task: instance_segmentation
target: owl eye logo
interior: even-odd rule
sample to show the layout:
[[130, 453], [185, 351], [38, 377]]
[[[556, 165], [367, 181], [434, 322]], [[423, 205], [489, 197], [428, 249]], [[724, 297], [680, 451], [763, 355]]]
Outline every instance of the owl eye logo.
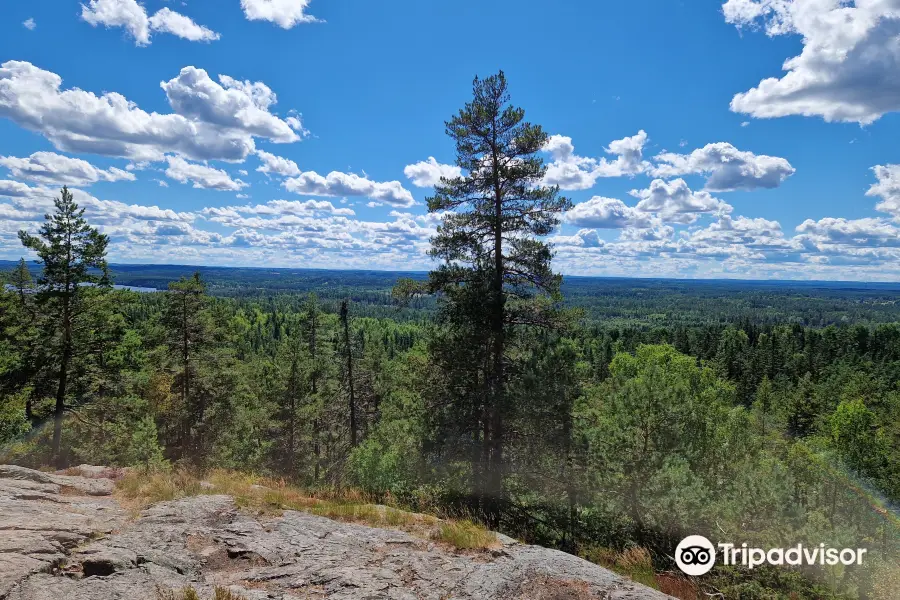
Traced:
[[711, 555], [709, 549], [701, 546], [691, 546], [681, 550], [681, 561], [688, 565], [704, 565], [710, 561]]
[[714, 565], [715, 561], [715, 550], [713, 545], [709, 540], [702, 536], [689, 536], [680, 542], [675, 553], [675, 559], [676, 563], [681, 570], [688, 575], [697, 576], [702, 575], [710, 571]]

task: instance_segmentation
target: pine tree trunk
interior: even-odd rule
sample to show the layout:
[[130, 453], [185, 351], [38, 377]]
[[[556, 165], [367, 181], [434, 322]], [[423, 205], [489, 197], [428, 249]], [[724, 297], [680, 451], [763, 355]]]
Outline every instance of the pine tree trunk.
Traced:
[[71, 345], [71, 331], [69, 298], [67, 289], [66, 294], [63, 298], [63, 337], [58, 386], [54, 414], [54, 430], [52, 446], [52, 451], [57, 469], [63, 469], [65, 465], [61, 450], [62, 427], [65, 408], [65, 402], [67, 387], [68, 370], [72, 352]]
[[504, 425], [503, 420], [504, 400], [505, 392], [504, 387], [503, 358], [505, 346], [504, 329], [505, 298], [503, 289], [504, 275], [503, 250], [503, 209], [498, 162], [499, 158], [495, 149], [493, 156], [494, 204], [494, 278], [492, 284], [493, 299], [492, 330], [492, 380], [489, 417], [489, 456], [485, 494], [488, 499], [488, 508], [486, 515], [489, 525], [495, 527], [499, 524], [501, 504], [503, 499], [502, 478]]

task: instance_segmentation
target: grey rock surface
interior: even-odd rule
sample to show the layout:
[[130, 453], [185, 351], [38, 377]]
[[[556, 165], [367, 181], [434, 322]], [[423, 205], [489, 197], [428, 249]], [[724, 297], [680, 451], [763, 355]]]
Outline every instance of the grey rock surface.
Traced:
[[[401, 531], [373, 528], [291, 511], [277, 517], [254, 516], [238, 510], [229, 496], [208, 495], [157, 504], [130, 521], [112, 499], [62, 494], [59, 489], [83, 489], [75, 485], [0, 467], [0, 587], [0, 600], [157, 600], [160, 592], [192, 585], [203, 598], [211, 598], [215, 586], [227, 587], [247, 600], [506, 600], [668, 599], [666, 595], [632, 582], [602, 568], [565, 553], [519, 543], [501, 535], [502, 550], [462, 552]], [[3, 473], [17, 474], [13, 480]]]
[[109, 496], [114, 486], [111, 480], [90, 480], [79, 477], [60, 476], [12, 466], [0, 466], [0, 599], [5, 598], [16, 585], [31, 574], [51, 571], [64, 563], [69, 553], [76, 547], [100, 536], [108, 535], [126, 523], [126, 514], [112, 498], [98, 497], [102, 490]]
[[90, 496], [108, 496], [114, 491], [114, 484], [112, 480], [106, 478], [62, 475], [37, 471], [14, 465], [0, 465], [0, 479], [25, 481], [48, 485], [54, 485], [72, 488]]

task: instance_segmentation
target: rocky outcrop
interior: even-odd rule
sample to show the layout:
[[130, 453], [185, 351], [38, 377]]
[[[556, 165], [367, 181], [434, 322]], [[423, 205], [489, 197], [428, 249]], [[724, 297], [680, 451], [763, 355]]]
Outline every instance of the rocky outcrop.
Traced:
[[108, 479], [90, 479], [82, 477], [49, 474], [13, 466], [0, 466], [0, 599], [7, 597], [15, 586], [32, 574], [53, 571], [65, 563], [71, 551], [97, 537], [110, 534], [126, 523], [126, 514], [110, 496], [114, 483]]
[[115, 488], [112, 480], [105, 476], [112, 471], [101, 467], [83, 465], [72, 469], [81, 475], [73, 476], [41, 472], [14, 465], [0, 465], [0, 479], [31, 482], [35, 483], [69, 488], [89, 496], [110, 496]]
[[80, 495], [101, 489], [90, 485], [104, 479], [26, 474], [27, 470], [0, 468], [0, 600], [156, 600], [161, 592], [193, 586], [202, 598], [211, 597], [215, 586], [225, 587], [249, 600], [275, 599], [384, 600], [509, 600], [663, 599], [667, 596], [624, 579], [600, 567], [561, 552], [522, 544], [501, 535], [501, 547], [488, 551], [461, 552], [403, 532], [338, 522], [299, 512], [286, 511], [282, 516], [255, 516], [239, 511], [229, 496], [207, 495], [158, 504], [132, 519], [108, 497]]

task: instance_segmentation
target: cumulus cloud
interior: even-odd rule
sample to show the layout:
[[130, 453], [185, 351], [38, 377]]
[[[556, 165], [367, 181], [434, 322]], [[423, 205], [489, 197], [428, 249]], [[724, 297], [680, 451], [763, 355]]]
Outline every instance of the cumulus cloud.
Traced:
[[441, 164], [433, 157], [428, 157], [427, 161], [421, 161], [411, 165], [407, 165], [404, 169], [405, 176], [412, 181], [413, 185], [420, 187], [434, 187], [440, 183], [441, 178], [453, 179], [462, 175], [462, 171], [460, 167], [453, 165]]
[[354, 174], [332, 171], [327, 176], [323, 176], [313, 171], [307, 171], [296, 177], [285, 180], [282, 185], [288, 190], [295, 193], [319, 196], [363, 196], [395, 206], [402, 207], [408, 207], [416, 204], [412, 194], [397, 181], [383, 182], [375, 182], [365, 177]]
[[[84, 208], [89, 221], [95, 224], [110, 225], [126, 223], [130, 221], [154, 221], [191, 222], [197, 215], [189, 212], [179, 212], [154, 206], [129, 204], [113, 200], [101, 200], [78, 188], [70, 188], [75, 201], [80, 207]], [[12, 181], [0, 180], [0, 196], [11, 199], [11, 204], [1, 206], [10, 206], [29, 215], [27, 219], [36, 222], [43, 221], [44, 214], [53, 208], [53, 199], [59, 195], [59, 189], [42, 186], [33, 187]]]
[[287, 200], [273, 200], [264, 204], [224, 207], [210, 207], [203, 209], [202, 213], [214, 220], [218, 219], [221, 221], [241, 215], [279, 216], [284, 215], [309, 216], [322, 214], [342, 216], [355, 216], [353, 209], [335, 207], [331, 202], [312, 200], [303, 201]]
[[900, 165], [892, 164], [874, 166], [873, 170], [878, 181], [870, 187], [866, 194], [868, 196], [876, 196], [882, 199], [876, 206], [876, 210], [891, 214], [895, 220], [900, 220]]
[[692, 174], [702, 174], [708, 176], [705, 189], [709, 191], [718, 192], [777, 187], [796, 171], [785, 158], [762, 155], [756, 155], [751, 152], [738, 150], [731, 143], [720, 142], [709, 144], [688, 154], [662, 153], [654, 158], [659, 163], [649, 171], [655, 177], [668, 178]]
[[636, 207], [638, 211], [657, 214], [663, 221], [671, 223], [689, 224], [695, 222], [701, 213], [714, 213], [725, 214], [731, 212], [732, 207], [726, 203], [712, 196], [706, 191], [695, 192], [691, 190], [683, 179], [679, 178], [668, 182], [660, 179], [653, 180], [648, 188], [640, 190], [633, 190], [629, 193], [640, 200]]
[[552, 237], [548, 240], [554, 247], [578, 247], [597, 248], [602, 247], [605, 243], [599, 236], [596, 230], [592, 229], [581, 229], [575, 235], [569, 236], [564, 236], [560, 235]]
[[0, 196], [7, 197], [26, 197], [32, 192], [32, 188], [27, 185], [20, 182], [9, 180], [0, 180]]
[[168, 167], [164, 173], [170, 178], [181, 183], [193, 182], [193, 188], [223, 191], [237, 191], [250, 185], [238, 179], [232, 179], [226, 171], [214, 168], [201, 164], [191, 163], [178, 156], [166, 156]]
[[34, 19], [30, 18], [25, 21], [21, 24], [27, 29], [30, 30], [34, 30], [36, 27], [36, 23]]
[[782, 228], [779, 222], [762, 218], [749, 218], [741, 216], [734, 218], [729, 215], [720, 215], [716, 220], [705, 228], [699, 229], [690, 233], [687, 238], [692, 245], [696, 246], [701, 245], [707, 248], [722, 248], [738, 245], [755, 249], [766, 248], [788, 248]]
[[583, 190], [592, 188], [598, 178], [609, 177], [632, 176], [646, 171], [650, 166], [643, 158], [643, 149], [649, 136], [642, 129], [636, 135], [611, 142], [604, 150], [609, 154], [617, 156], [611, 161], [605, 157], [597, 159], [576, 155], [574, 146], [570, 137], [558, 135], [551, 135], [543, 151], [550, 153], [553, 160], [548, 166], [544, 181], [545, 185], [556, 185], [565, 190]]
[[262, 20], [272, 22], [285, 29], [289, 29], [300, 23], [309, 23], [319, 21], [315, 17], [306, 13], [311, 0], [241, 0], [241, 6], [247, 20]]
[[627, 205], [619, 199], [596, 196], [587, 201], [577, 204], [564, 215], [564, 221], [575, 226], [592, 228], [609, 229], [620, 229], [629, 227], [642, 228], [649, 228], [652, 224], [651, 216]]
[[[358, 220], [351, 210], [326, 200], [273, 200], [265, 203], [206, 208], [197, 212], [179, 212], [171, 209], [98, 199], [77, 188], [70, 188], [91, 222], [112, 238], [111, 255], [112, 260], [164, 260], [177, 263], [298, 265], [332, 267], [336, 264], [362, 268], [430, 268], [427, 249], [443, 214], [416, 214], [391, 210], [388, 222]], [[609, 207], [592, 223], [620, 229], [617, 240], [602, 240], [595, 227], [576, 225], [572, 233], [550, 237], [556, 252], [555, 264], [565, 273], [665, 276], [676, 275], [849, 278], [896, 278], [900, 261], [900, 230], [885, 219], [822, 219], [801, 224], [793, 237], [786, 237], [777, 221], [720, 214], [706, 227], [683, 229], [676, 236], [674, 228], [645, 213], [623, 217], [619, 201], [598, 199], [590, 204]], [[18, 230], [36, 231], [59, 189], [0, 179], [0, 257], [17, 258], [21, 250], [15, 236]], [[567, 218], [564, 226], [575, 224]]]
[[800, 54], [784, 61], [784, 76], [764, 79], [754, 88], [734, 96], [731, 102], [731, 110], [760, 118], [770, 118], [791, 115], [819, 116], [828, 121], [871, 123], [886, 113], [900, 110], [900, 81], [895, 75], [900, 66], [900, 46], [896, 41], [900, 31], [900, 0], [858, 0], [854, 3], [838, 0], [729, 0], [722, 6], [726, 21], [740, 27], [764, 27], [768, 36], [795, 35], [801, 36], [803, 47]]
[[260, 150], [255, 153], [263, 164], [256, 170], [268, 175], [276, 175], [288, 177], [295, 177], [300, 175], [301, 171], [295, 162], [285, 158]]
[[808, 219], [796, 227], [796, 231], [801, 234], [803, 240], [819, 249], [832, 245], [864, 247], [900, 247], [900, 229], [884, 219], [874, 218], [851, 219], [827, 217], [816, 221]]
[[148, 113], [120, 94], [112, 92], [99, 95], [76, 88], [63, 90], [61, 76], [21, 61], [0, 63], [0, 115], [27, 129], [41, 133], [59, 150], [130, 158], [137, 161], [162, 160], [165, 153], [177, 153], [196, 160], [214, 159], [240, 161], [255, 150], [254, 137], [264, 137], [276, 142], [299, 141], [300, 136], [291, 125], [267, 111], [275, 101], [275, 95], [262, 83], [239, 82], [229, 77], [220, 76], [221, 85], [212, 81], [203, 70], [185, 67], [177, 77], [162, 84], [175, 114]]
[[9, 156], [0, 156], [0, 166], [7, 168], [10, 172], [11, 176], [18, 179], [24, 179], [43, 184], [50, 184], [86, 186], [99, 181], [114, 182], [124, 180], [133, 181], [137, 178], [133, 173], [113, 167], [107, 170], [101, 169], [84, 160], [68, 157], [51, 152], [37, 152], [26, 158], [21, 158]]
[[165, 32], [190, 41], [212, 41], [220, 39], [220, 35], [206, 27], [197, 24], [190, 18], [164, 7], [156, 13], [149, 19], [149, 23], [152, 30], [156, 32]]
[[229, 129], [241, 130], [255, 136], [267, 138], [277, 143], [288, 143], [298, 141], [301, 137], [290, 124], [269, 112], [269, 108], [276, 103], [276, 94], [262, 82], [239, 81], [228, 76], [219, 75], [219, 84], [212, 80], [205, 70], [189, 66], [182, 69], [178, 77], [160, 84], [174, 110], [180, 115]]
[[622, 230], [619, 239], [620, 242], [636, 242], [640, 243], [649, 242], [658, 242], [667, 241], [671, 239], [674, 233], [674, 228], [664, 224], [657, 218], [651, 227], [628, 227]]
[[151, 44], [151, 36], [153, 32], [169, 33], [191, 41], [211, 41], [219, 39], [219, 34], [203, 26], [197, 24], [191, 19], [166, 7], [149, 17], [145, 8], [135, 0], [90, 0], [88, 4], [82, 4], [82, 19], [93, 26], [122, 27], [133, 37], [137, 45], [142, 46]]

